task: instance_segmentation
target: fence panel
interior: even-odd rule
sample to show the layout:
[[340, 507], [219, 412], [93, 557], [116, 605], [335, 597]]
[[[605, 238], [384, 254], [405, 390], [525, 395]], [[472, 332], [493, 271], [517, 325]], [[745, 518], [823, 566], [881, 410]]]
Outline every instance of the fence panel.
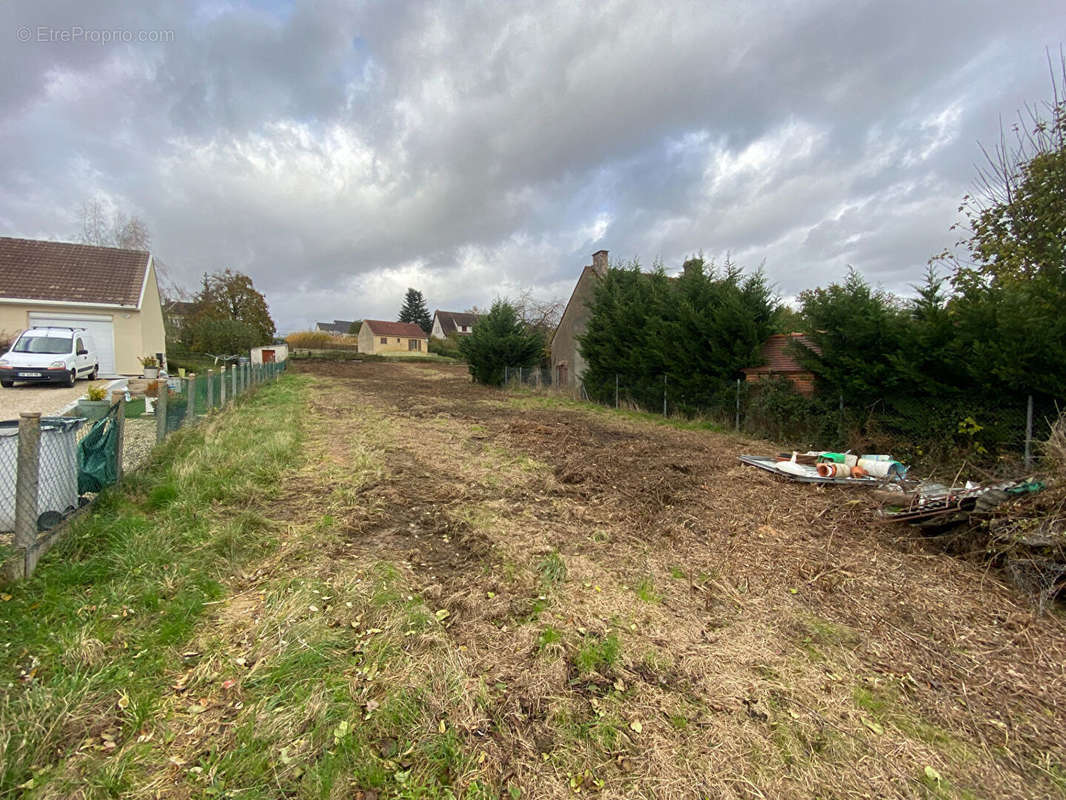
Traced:
[[[124, 392], [115, 392], [114, 403], [103, 420], [98, 421], [75, 417], [42, 417], [38, 414], [24, 414], [19, 421], [0, 422], [0, 558], [4, 572], [13, 579], [31, 576], [39, 559], [64, 532], [66, 520], [101, 489], [122, 478], [122, 460], [128, 444]], [[168, 435], [221, 407], [228, 401], [280, 376], [285, 364], [252, 365], [247, 363], [184, 378], [176, 377], [158, 381], [154, 409], [155, 431], [153, 436], [150, 422], [136, 420], [131, 455], [143, 455], [151, 441], [162, 442]]]

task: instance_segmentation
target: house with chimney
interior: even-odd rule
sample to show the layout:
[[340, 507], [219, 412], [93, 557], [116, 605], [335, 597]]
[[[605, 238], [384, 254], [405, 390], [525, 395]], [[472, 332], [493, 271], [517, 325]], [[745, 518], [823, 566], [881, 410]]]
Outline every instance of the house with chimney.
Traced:
[[599, 280], [606, 276], [608, 267], [608, 250], [600, 250], [592, 255], [593, 263], [583, 269], [550, 343], [552, 376], [555, 385], [563, 387], [578, 386], [585, 369], [585, 363], [579, 351], [578, 338], [585, 332], [590, 316], [588, 305], [594, 296], [595, 287]]

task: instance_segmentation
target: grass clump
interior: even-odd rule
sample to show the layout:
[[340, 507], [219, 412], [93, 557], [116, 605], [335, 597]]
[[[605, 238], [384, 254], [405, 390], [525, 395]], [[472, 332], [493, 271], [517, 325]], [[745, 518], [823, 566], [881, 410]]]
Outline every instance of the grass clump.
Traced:
[[618, 662], [621, 652], [621, 645], [617, 634], [611, 633], [605, 636], [593, 635], [588, 636], [576, 654], [574, 660], [575, 665], [580, 673], [589, 673], [598, 672], [603, 674], [609, 671]]
[[[239, 565], [273, 545], [276, 529], [250, 510], [249, 497], [265, 502], [279, 493], [285, 475], [297, 464], [302, 432], [297, 413], [304, 403], [304, 378], [286, 376], [204, 425], [179, 432], [154, 452], [147, 469], [129, 474], [118, 488], [102, 492], [92, 513], [74, 524], [69, 535], [42, 561], [32, 579], [4, 588], [12, 599], [0, 605], [0, 673], [17, 678], [6, 691], [0, 709], [0, 796], [13, 796], [31, 786], [60, 797], [73, 792], [82, 775], [90, 775], [90, 795], [107, 796], [128, 792], [136, 777], [136, 735], [153, 716], [169, 689], [170, 676], [184, 667], [180, 651], [208, 606], [224, 594], [224, 585]], [[77, 753], [76, 768], [65, 762]], [[123, 757], [107, 757], [114, 749]]]
[[540, 561], [537, 568], [541, 578], [542, 583], [547, 586], [558, 584], [565, 580], [567, 573], [567, 569], [564, 561], [558, 551], [553, 551]]

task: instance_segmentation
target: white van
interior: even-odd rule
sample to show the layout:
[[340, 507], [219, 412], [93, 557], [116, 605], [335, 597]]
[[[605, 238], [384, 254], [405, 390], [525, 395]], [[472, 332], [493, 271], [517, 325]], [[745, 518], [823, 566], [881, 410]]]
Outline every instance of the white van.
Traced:
[[80, 376], [95, 381], [99, 370], [97, 354], [89, 335], [83, 328], [66, 328], [49, 327], [27, 329], [18, 338], [7, 353], [0, 357], [0, 385], [8, 389], [16, 382], [57, 382], [71, 387]]

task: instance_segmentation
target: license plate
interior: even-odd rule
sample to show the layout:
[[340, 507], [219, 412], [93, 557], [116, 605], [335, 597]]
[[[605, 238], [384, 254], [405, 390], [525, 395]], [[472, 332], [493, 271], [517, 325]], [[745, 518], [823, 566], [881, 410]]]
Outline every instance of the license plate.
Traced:
[[42, 377], [42, 374], [38, 372], [18, 372], [19, 377]]

